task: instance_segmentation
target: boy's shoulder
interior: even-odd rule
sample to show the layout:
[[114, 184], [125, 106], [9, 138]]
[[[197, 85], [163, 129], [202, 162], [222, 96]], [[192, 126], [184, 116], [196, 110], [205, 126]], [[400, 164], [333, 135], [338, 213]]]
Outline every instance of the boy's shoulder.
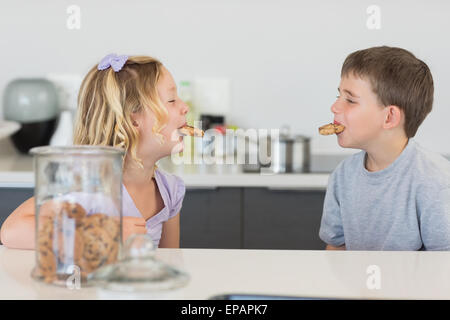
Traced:
[[[446, 188], [450, 188], [450, 161], [440, 154], [429, 150], [421, 146], [411, 138], [408, 148], [408, 153], [402, 160], [400, 165], [396, 165], [394, 170], [390, 173], [406, 174], [411, 177], [415, 184], [419, 184], [421, 188], [440, 190]], [[360, 172], [364, 170], [364, 165], [365, 151], [360, 151], [348, 157], [339, 163], [332, 174], [333, 179], [345, 178], [344, 181], [353, 176], [361, 177]], [[409, 179], [401, 179], [406, 181]], [[401, 172], [396, 171], [401, 170]]]
[[355, 174], [360, 170], [362, 169], [362, 166], [365, 155], [365, 151], [359, 151], [347, 157], [339, 163], [333, 171], [332, 174], [333, 177], [340, 176], [348, 176], [354, 174]]
[[415, 171], [415, 177], [421, 182], [424, 187], [429, 187], [433, 186], [440, 189], [450, 188], [450, 161], [440, 154], [429, 150], [416, 143], [415, 142], [413, 167]]

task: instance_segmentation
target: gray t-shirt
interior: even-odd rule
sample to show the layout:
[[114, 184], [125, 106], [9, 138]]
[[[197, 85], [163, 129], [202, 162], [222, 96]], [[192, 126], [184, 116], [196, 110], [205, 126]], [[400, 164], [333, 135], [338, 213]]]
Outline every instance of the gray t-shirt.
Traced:
[[397, 159], [385, 169], [375, 172], [370, 172], [364, 167], [366, 152], [362, 151], [342, 161], [331, 175], [327, 189], [319, 235], [322, 240], [328, 244], [335, 246], [345, 245], [347, 250], [450, 250], [450, 162], [442, 156], [425, 150], [411, 139], [406, 147]]

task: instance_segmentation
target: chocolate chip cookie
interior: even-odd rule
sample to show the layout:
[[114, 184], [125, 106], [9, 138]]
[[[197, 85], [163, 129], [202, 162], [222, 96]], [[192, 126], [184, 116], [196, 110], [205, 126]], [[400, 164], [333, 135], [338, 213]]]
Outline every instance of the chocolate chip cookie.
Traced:
[[345, 128], [343, 125], [331, 123], [320, 127], [319, 128], [319, 133], [322, 135], [328, 135], [341, 133]]

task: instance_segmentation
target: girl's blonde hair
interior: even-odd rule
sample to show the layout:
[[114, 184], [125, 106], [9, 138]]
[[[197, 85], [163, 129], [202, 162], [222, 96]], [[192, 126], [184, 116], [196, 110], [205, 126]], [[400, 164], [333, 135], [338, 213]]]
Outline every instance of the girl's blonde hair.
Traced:
[[78, 145], [100, 145], [118, 147], [130, 151], [132, 159], [136, 161], [142, 167], [142, 161], [136, 157], [136, 150], [139, 134], [132, 122], [131, 114], [142, 111], [146, 108], [150, 108], [155, 116], [155, 123], [152, 131], [162, 140], [160, 132], [166, 124], [168, 119], [168, 114], [159, 97], [156, 86], [161, 75], [163, 66], [161, 62], [151, 57], [145, 56], [133, 56], [128, 58], [124, 66], [119, 72], [115, 72], [111, 67], [104, 70], [98, 70], [96, 65], [88, 73], [82, 83], [78, 97], [78, 108], [75, 126], [73, 144]]

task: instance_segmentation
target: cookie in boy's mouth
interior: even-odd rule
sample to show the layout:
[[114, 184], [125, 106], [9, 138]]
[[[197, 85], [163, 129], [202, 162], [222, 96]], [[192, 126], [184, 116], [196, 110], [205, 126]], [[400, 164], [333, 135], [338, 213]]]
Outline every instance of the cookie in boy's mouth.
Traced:
[[330, 123], [319, 127], [319, 132], [321, 135], [325, 135], [338, 134], [344, 131], [345, 128], [346, 127], [341, 124], [335, 123]]

